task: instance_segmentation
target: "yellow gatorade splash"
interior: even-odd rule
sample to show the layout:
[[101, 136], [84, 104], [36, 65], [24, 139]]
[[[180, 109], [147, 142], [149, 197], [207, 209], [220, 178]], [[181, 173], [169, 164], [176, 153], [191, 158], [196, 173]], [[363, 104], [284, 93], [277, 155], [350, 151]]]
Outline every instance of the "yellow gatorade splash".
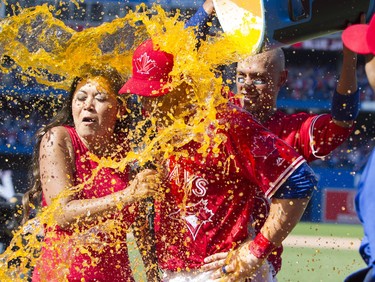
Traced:
[[[21, 66], [26, 76], [34, 76], [39, 83], [59, 89], [68, 89], [73, 79], [84, 65], [98, 62], [112, 66], [127, 78], [131, 72], [131, 59], [134, 49], [148, 37], [163, 50], [174, 55], [174, 67], [171, 73], [172, 81], [168, 86], [175, 88], [184, 83], [192, 87], [194, 95], [189, 104], [194, 104], [195, 115], [191, 117], [189, 110], [180, 116], [175, 116], [171, 113], [169, 117], [171, 121], [168, 126], [158, 131], [154, 138], [150, 138], [157, 129], [157, 119], [151, 115], [151, 125], [143, 134], [141, 129], [145, 127], [145, 121], [140, 121], [132, 135], [144, 138], [141, 142], [131, 145], [132, 151], [119, 161], [91, 156], [99, 165], [96, 171], [103, 167], [112, 167], [123, 171], [128, 166], [135, 162], [142, 166], [149, 162], [161, 163], [172, 154], [177, 154], [176, 150], [191, 141], [197, 141], [203, 144], [199, 150], [205, 157], [210, 146], [215, 154], [224, 138], [219, 135], [209, 136], [207, 128], [220, 126], [215, 122], [217, 106], [227, 101], [222, 95], [223, 82], [221, 77], [216, 75], [219, 66], [235, 62], [256, 51], [256, 46], [262, 31], [255, 29], [246, 34], [237, 32], [210, 37], [196, 51], [196, 41], [193, 28], [184, 29], [184, 22], [180, 20], [181, 15], [178, 11], [173, 15], [168, 14], [159, 6], [153, 6], [150, 11], [142, 4], [137, 12], [130, 12], [123, 18], [78, 32], [68, 27], [61, 21], [53, 17], [49, 7], [45, 5], [23, 10], [19, 15], [4, 19], [0, 22], [0, 53], [13, 59], [16, 65]], [[0, 257], [0, 281], [18, 281], [26, 280], [31, 267], [35, 266], [41, 248], [47, 242], [54, 242], [50, 246], [58, 256], [64, 257], [64, 262], [55, 270], [59, 281], [65, 281], [64, 274], [69, 268], [70, 258], [77, 252], [90, 254], [90, 250], [101, 251], [102, 245], [98, 236], [97, 227], [111, 236], [125, 232], [120, 227], [121, 217], [96, 223], [94, 227], [89, 227], [83, 232], [79, 226], [74, 227], [73, 237], [65, 238], [53, 238], [52, 232], [47, 233], [47, 237], [41, 243], [37, 238], [38, 233], [43, 233], [43, 225], [51, 227], [56, 225], [53, 215], [61, 210], [58, 198], [52, 204], [42, 210], [35, 219], [31, 221], [15, 233], [10, 247]], [[84, 185], [65, 190], [60, 197], [72, 195], [82, 189]], [[61, 247], [71, 244], [71, 252], [61, 253]], [[229, 171], [230, 160], [222, 166], [224, 172]], [[47, 74], [58, 75], [61, 79], [51, 80]], [[118, 210], [124, 208], [119, 199], [114, 199], [118, 204]], [[185, 156], [187, 152], [179, 151], [178, 155]], [[6, 72], [6, 67], [0, 70]], [[93, 258], [92, 265], [96, 263]]]
[[[61, 21], [53, 17], [49, 7], [46, 5], [25, 9], [19, 15], [4, 19], [0, 22], [1, 35], [0, 48], [1, 54], [9, 56], [24, 70], [25, 74], [36, 77], [37, 82], [60, 89], [69, 89], [71, 80], [79, 74], [80, 67], [88, 63], [98, 62], [112, 66], [125, 75], [129, 75], [131, 70], [131, 60], [132, 50], [146, 38], [141, 29], [135, 26], [130, 17], [121, 18], [94, 28], [88, 28], [81, 32], [77, 32], [67, 26]], [[52, 81], [48, 77], [47, 73], [62, 76], [63, 80]], [[3, 67], [1, 71], [7, 71]]]

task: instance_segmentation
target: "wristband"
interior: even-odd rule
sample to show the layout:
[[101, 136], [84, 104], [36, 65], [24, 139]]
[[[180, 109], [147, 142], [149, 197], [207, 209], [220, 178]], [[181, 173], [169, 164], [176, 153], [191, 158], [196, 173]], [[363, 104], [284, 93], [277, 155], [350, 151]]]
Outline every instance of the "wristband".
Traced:
[[332, 101], [331, 112], [333, 118], [338, 121], [351, 121], [356, 119], [358, 115], [359, 111], [360, 96], [359, 91], [358, 89], [357, 91], [353, 93], [348, 95], [344, 95], [337, 93], [337, 91], [334, 92]]
[[256, 257], [260, 259], [264, 259], [268, 257], [268, 256], [276, 247], [273, 243], [266, 238], [264, 237], [262, 233], [258, 233], [256, 237], [254, 239], [249, 245], [249, 249], [252, 254]]

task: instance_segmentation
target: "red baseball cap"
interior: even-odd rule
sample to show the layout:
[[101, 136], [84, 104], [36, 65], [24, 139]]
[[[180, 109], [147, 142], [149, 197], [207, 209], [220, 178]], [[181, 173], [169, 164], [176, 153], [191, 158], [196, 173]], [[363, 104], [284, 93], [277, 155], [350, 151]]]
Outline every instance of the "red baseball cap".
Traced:
[[342, 39], [346, 47], [355, 52], [361, 54], [367, 54], [371, 53], [375, 55], [375, 16], [373, 16], [369, 24], [358, 24], [350, 26], [345, 29], [342, 34]]
[[134, 52], [132, 60], [132, 76], [119, 91], [120, 94], [134, 94], [142, 96], [155, 97], [161, 96], [167, 94], [171, 89], [163, 86], [171, 80], [168, 74], [172, 71], [174, 63], [173, 60], [173, 55], [160, 50], [158, 48], [154, 49], [153, 43], [151, 39], [148, 39], [139, 46]]

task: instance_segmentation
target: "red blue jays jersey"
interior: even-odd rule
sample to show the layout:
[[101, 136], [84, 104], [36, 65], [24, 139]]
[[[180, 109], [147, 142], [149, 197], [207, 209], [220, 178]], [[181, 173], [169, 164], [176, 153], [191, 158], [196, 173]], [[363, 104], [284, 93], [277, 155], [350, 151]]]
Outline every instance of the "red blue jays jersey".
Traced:
[[279, 110], [268, 120], [262, 124], [273, 133], [290, 145], [294, 147], [308, 162], [315, 160], [319, 158], [324, 158], [345, 141], [353, 131], [353, 127], [347, 128], [339, 126], [334, 123], [330, 114], [324, 114], [318, 115], [305, 113], [287, 114]]
[[165, 190], [165, 199], [155, 205], [155, 229], [157, 240], [157, 250], [160, 268], [174, 271], [200, 268], [205, 257], [219, 252], [228, 251], [242, 242], [249, 236], [248, 225], [253, 208], [256, 195], [260, 194], [270, 198], [285, 181], [305, 160], [296, 151], [263, 127], [247, 113], [241, 109], [228, 104], [219, 111], [217, 118], [219, 125], [208, 133], [214, 139], [222, 142], [218, 144], [213, 142], [204, 156], [199, 151], [201, 144], [192, 141], [176, 151], [176, 155], [170, 157], [167, 164], [168, 174]]
[[[263, 123], [264, 126], [295, 149], [309, 162], [326, 157], [335, 149], [344, 142], [353, 131], [353, 127], [347, 128], [339, 126], [334, 123], [330, 114], [323, 114], [319, 115], [306, 113], [286, 114], [278, 109], [273, 116], [267, 121]], [[251, 219], [256, 233], [258, 233], [263, 225], [268, 215], [269, 204], [267, 199], [260, 196], [258, 200]], [[268, 259], [273, 265], [277, 273], [281, 267], [281, 259], [282, 247], [279, 247], [276, 251], [271, 254]]]
[[[330, 114], [310, 114], [303, 112], [292, 114], [287, 114], [278, 109], [271, 118], [265, 122], [263, 122], [263, 126], [270, 130], [274, 134], [294, 148], [301, 155], [309, 162], [326, 157], [328, 155], [345, 141], [353, 131], [354, 125], [351, 127], [343, 127], [334, 123]], [[242, 105], [233, 92], [226, 92], [223, 88], [223, 96], [228, 98], [230, 102], [239, 107]]]

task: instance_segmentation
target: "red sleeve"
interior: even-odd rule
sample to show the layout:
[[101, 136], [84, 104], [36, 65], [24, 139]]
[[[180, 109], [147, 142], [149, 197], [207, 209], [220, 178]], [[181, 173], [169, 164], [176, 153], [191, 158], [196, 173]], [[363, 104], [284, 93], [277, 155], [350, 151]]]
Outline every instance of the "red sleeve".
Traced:
[[309, 115], [301, 124], [299, 131], [295, 133], [295, 144], [292, 144], [297, 150], [309, 162], [313, 161], [317, 159], [326, 157], [328, 155], [345, 141], [353, 131], [354, 126], [347, 128], [339, 126], [334, 123], [330, 114], [324, 114], [320, 115]]
[[267, 197], [271, 197], [286, 180], [301, 164], [305, 162], [304, 158], [298, 154], [295, 150], [251, 118], [246, 112], [237, 111], [234, 119], [229, 122], [230, 124], [228, 131], [228, 139], [234, 158], [244, 174], [244, 176], [255, 182], [265, 194]]

